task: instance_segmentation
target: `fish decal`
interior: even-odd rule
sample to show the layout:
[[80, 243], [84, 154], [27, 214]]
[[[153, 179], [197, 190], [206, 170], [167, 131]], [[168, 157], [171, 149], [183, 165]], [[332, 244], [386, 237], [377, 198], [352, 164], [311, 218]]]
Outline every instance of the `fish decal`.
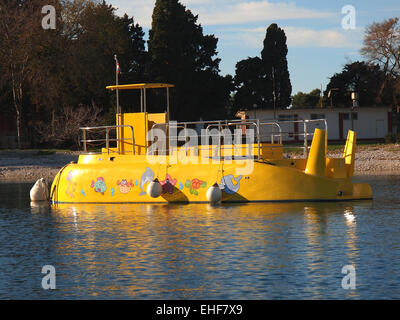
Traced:
[[144, 185], [153, 181], [155, 176], [154, 172], [148, 167], [146, 167], [146, 171], [143, 174], [141, 178], [140, 185], [140, 189], [142, 190], [140, 194], [138, 195], [142, 196], [147, 194], [145, 190], [144, 189]]
[[74, 182], [73, 181], [73, 171], [69, 171], [69, 172], [66, 178], [67, 182], [67, 186], [66, 193], [70, 198], [74, 198], [74, 195], [76, 183]]
[[94, 191], [102, 194], [103, 195], [107, 188], [105, 183], [104, 178], [98, 176], [97, 181], [92, 180], [91, 187], [92, 188], [94, 188]]
[[177, 182], [177, 179], [172, 179], [170, 175], [168, 174], [166, 174], [166, 176], [165, 180], [161, 181], [160, 182], [160, 183], [162, 187], [162, 193], [164, 194], [168, 192], [170, 194], [172, 194], [174, 192], [174, 188]]
[[[235, 178], [232, 174], [231, 174], [221, 178], [221, 181], [219, 185], [220, 189], [224, 192], [228, 194], [234, 194], [238, 192], [240, 188], [240, 180], [242, 179], [242, 175], [239, 176]], [[236, 183], [236, 184], [233, 183], [233, 179]]]
[[118, 179], [117, 183], [120, 193], [125, 194], [127, 194], [131, 189], [134, 185], [131, 178], [130, 182], [129, 182], [125, 179], [121, 180], [123, 181], [119, 181]]

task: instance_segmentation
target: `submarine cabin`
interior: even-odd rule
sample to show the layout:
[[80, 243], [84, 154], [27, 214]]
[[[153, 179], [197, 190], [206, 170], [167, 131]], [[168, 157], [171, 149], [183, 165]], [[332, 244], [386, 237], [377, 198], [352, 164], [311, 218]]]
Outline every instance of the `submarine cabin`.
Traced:
[[[213, 130], [217, 129], [218, 143], [212, 142], [216, 147], [202, 146], [196, 151], [192, 148], [186, 146], [188, 155], [198, 154], [200, 149], [208, 149], [211, 156], [253, 155], [258, 159], [282, 159], [282, 143], [285, 133], [282, 129], [281, 125], [274, 121], [262, 122], [250, 119], [240, 120], [199, 121], [193, 122], [170, 122], [170, 89], [175, 85], [162, 83], [145, 83], [141, 84], [114, 85], [105, 87], [109, 90], [117, 91], [117, 103], [116, 126], [83, 127], [83, 151], [88, 154], [88, 144], [102, 142], [106, 144], [101, 153], [125, 155], [146, 155], [152, 143], [148, 138], [148, 132], [153, 128], [162, 129], [168, 136], [173, 129], [184, 129], [185, 140], [189, 141], [190, 135], [186, 130], [190, 128], [194, 129], [199, 133], [200, 129]], [[141, 112], [133, 113], [122, 113], [119, 108], [118, 97], [119, 90], [140, 90], [140, 98]], [[166, 89], [166, 113], [148, 113], [146, 94], [147, 89]], [[240, 129], [244, 137], [250, 128], [254, 130], [254, 140], [234, 146], [233, 139], [224, 140], [223, 129]], [[88, 133], [99, 130], [105, 130], [106, 135], [105, 139], [88, 139]], [[311, 120], [302, 124], [305, 128], [308, 123], [317, 122], [324, 124], [325, 120]], [[303, 154], [307, 155], [309, 147], [306, 138]], [[172, 146], [166, 144], [166, 154], [171, 154]], [[169, 139], [177, 142], [175, 146], [178, 150], [178, 135]], [[116, 130], [116, 139], [110, 136], [111, 130]], [[261, 135], [265, 126], [271, 128], [265, 134]], [[111, 147], [109, 142], [116, 142], [116, 147]], [[306, 133], [302, 136], [314, 135], [311, 133]], [[220, 146], [223, 140], [225, 145]]]

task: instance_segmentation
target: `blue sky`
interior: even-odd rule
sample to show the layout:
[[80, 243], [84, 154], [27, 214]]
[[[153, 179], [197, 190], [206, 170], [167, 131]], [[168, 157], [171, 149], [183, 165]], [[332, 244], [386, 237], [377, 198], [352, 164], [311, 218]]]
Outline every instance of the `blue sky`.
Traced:
[[[330, 77], [336, 72], [340, 72], [345, 63], [363, 59], [359, 53], [363, 39], [365, 27], [374, 22], [381, 22], [386, 19], [396, 16], [400, 17], [400, 0], [392, 0], [370, 1], [366, 0], [344, 1], [335, 0], [329, 1], [308, 0], [290, 1], [268, 0], [180, 0], [183, 4], [195, 14], [199, 15], [199, 21], [203, 27], [205, 34], [214, 34], [218, 39], [218, 56], [221, 60], [220, 68], [222, 74], [229, 74], [234, 75], [236, 62], [249, 57], [260, 56], [267, 27], [272, 23], [276, 23], [286, 31], [288, 50], [288, 65], [294, 94], [299, 91], [308, 92], [315, 88], [326, 87]], [[134, 17], [135, 21], [141, 25], [146, 33], [146, 39], [151, 25], [151, 17], [155, 0], [109, 0], [108, 2], [118, 9], [117, 14], [127, 14]], [[341, 20], [347, 15], [342, 13], [342, 8], [347, 5], [355, 7], [355, 29], [343, 29]]]

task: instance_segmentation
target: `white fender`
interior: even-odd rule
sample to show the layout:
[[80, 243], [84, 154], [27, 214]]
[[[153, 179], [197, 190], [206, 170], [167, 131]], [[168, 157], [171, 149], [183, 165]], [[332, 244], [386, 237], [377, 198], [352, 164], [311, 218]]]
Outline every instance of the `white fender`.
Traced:
[[30, 197], [31, 201], [47, 201], [48, 199], [48, 186], [44, 178], [40, 178], [42, 179], [37, 180], [33, 187], [31, 188], [30, 193]]
[[153, 180], [153, 181], [148, 184], [147, 189], [147, 194], [152, 197], [155, 198], [159, 197], [162, 193], [162, 187], [157, 178]]
[[208, 201], [212, 203], [216, 203], [220, 201], [222, 197], [222, 192], [217, 183], [215, 183], [215, 184], [208, 188], [206, 195]]

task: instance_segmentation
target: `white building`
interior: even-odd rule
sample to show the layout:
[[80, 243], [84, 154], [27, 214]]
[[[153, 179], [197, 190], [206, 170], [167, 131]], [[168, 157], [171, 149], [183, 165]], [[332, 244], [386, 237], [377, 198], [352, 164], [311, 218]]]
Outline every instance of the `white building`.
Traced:
[[[276, 110], [276, 119], [280, 121], [299, 120], [326, 119], [328, 130], [328, 140], [346, 140], [348, 130], [353, 129], [357, 134], [357, 140], [375, 140], [384, 139], [385, 135], [392, 131], [392, 111], [390, 107], [359, 107], [351, 113], [351, 108], [314, 108], [304, 109]], [[246, 110], [237, 112], [236, 117], [244, 119], [257, 119], [261, 122], [266, 122], [274, 120], [274, 110], [268, 109], [259, 109], [257, 110]], [[282, 130], [288, 134], [283, 136], [285, 141], [301, 141], [304, 139], [297, 134], [304, 134], [303, 123], [288, 123], [282, 125]], [[260, 128], [262, 140], [268, 141], [272, 130], [270, 126], [265, 125]], [[315, 127], [323, 128], [324, 124], [321, 122], [308, 125], [307, 132], [313, 132]]]

